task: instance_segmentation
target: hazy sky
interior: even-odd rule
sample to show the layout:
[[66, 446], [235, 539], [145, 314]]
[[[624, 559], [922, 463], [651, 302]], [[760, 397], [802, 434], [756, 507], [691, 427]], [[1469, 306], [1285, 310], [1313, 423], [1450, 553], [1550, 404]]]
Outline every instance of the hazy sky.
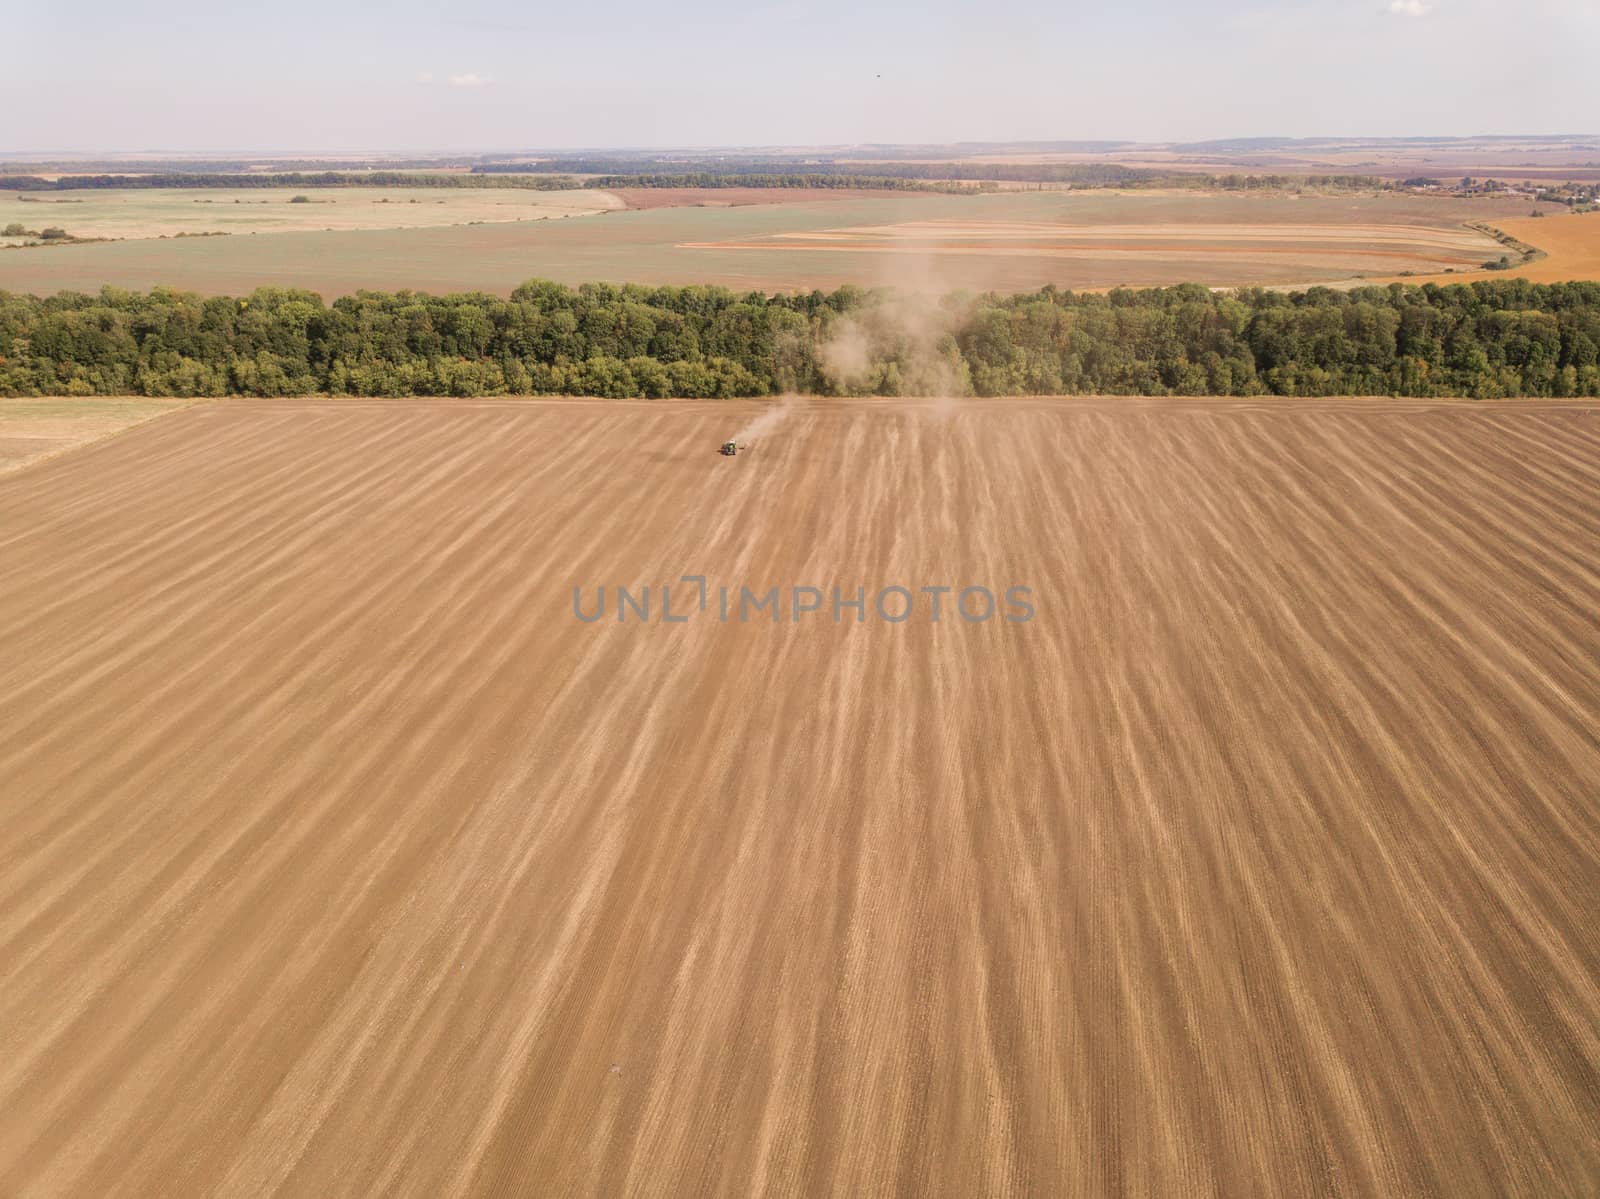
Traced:
[[978, 4], [776, 0], [519, 4], [496, 0], [444, 3], [283, 0], [245, 6], [177, 0], [84, 0], [7, 5], [0, 87], [0, 151], [512, 149], [527, 147], [730, 145], [1101, 138], [1160, 140], [1256, 135], [1382, 135], [1600, 131], [1600, 0], [1132, 0], [1025, 0]]

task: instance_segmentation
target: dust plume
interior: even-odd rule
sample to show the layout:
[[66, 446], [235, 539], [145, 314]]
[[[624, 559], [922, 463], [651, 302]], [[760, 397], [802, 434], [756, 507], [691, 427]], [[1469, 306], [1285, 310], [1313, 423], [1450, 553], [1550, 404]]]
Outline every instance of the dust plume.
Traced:
[[756, 415], [730, 439], [736, 442], [741, 446], [769, 436], [781, 426], [797, 404], [797, 397], [793, 395], [785, 395]]
[[826, 331], [818, 349], [818, 363], [825, 380], [837, 393], [851, 395], [867, 394], [938, 397], [947, 400], [972, 393], [969, 370], [956, 345], [955, 334], [961, 325], [966, 306], [962, 301], [940, 301], [923, 293], [889, 291], [863, 308], [837, 318]]

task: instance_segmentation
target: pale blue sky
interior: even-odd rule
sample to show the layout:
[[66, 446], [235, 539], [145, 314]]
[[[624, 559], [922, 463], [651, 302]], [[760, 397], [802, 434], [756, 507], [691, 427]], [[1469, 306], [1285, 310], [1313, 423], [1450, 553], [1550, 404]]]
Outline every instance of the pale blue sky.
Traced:
[[1212, 2], [1032, 0], [981, 4], [698, 0], [517, 5], [500, 0], [429, 4], [286, 0], [243, 6], [175, 0], [82, 0], [68, 5], [28, 0], [6, 13], [0, 89], [0, 151], [423, 150], [1110, 138], [1165, 140], [1215, 137], [1586, 132], [1600, 129], [1600, 0], [1216, 0]]

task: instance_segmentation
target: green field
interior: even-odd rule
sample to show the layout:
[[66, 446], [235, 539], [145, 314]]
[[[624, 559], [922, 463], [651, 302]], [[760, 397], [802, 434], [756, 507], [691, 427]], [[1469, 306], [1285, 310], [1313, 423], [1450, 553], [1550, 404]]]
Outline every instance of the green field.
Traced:
[[[684, 207], [618, 211], [571, 220], [541, 220], [426, 228], [278, 232], [220, 237], [128, 241], [0, 251], [0, 289], [29, 292], [166, 285], [208, 293], [239, 294], [264, 285], [308, 288], [329, 297], [362, 289], [482, 290], [503, 295], [531, 276], [569, 282], [717, 283], [740, 289], [806, 289], [848, 282], [934, 290], [1151, 285], [1191, 280], [1218, 286], [1336, 282], [1360, 277], [1470, 269], [1500, 249], [1463, 222], [1526, 213], [1526, 200], [1468, 201], [1406, 196], [1262, 195], [1087, 191], [960, 196], [851, 194], [748, 207]], [[548, 206], [584, 193], [468, 193], [445, 197], [426, 192], [423, 205], [365, 203], [365, 210], [428, 210], [433, 202]], [[326, 214], [353, 212], [360, 188], [314, 195], [337, 203], [272, 207], [313, 224]], [[56, 224], [78, 233], [77, 206], [16, 203], [14, 209], [52, 213]], [[173, 205], [172, 195], [139, 194], [138, 204]], [[405, 189], [383, 189], [382, 197], [410, 200]], [[207, 214], [235, 205], [188, 205]]]
[[482, 222], [524, 221], [592, 214], [623, 206], [608, 193], [589, 190], [445, 189], [388, 187], [306, 188], [89, 189], [47, 193], [0, 190], [0, 229], [16, 221], [31, 229], [59, 226], [75, 237], [129, 239], [217, 233], [233, 234], [336, 231], [444, 226]]

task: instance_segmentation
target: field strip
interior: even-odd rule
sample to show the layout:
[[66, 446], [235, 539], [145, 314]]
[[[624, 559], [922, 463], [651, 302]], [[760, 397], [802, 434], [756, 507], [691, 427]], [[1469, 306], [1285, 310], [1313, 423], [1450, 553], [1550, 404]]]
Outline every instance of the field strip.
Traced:
[[1162, 223], [1139, 225], [1075, 225], [1031, 223], [932, 221], [780, 233], [777, 237], [796, 240], [836, 239], [858, 237], [919, 239], [959, 237], [964, 240], [1014, 239], [1023, 235], [1030, 241], [1047, 243], [1059, 239], [1079, 241], [1149, 241], [1157, 244], [1191, 240], [1235, 242], [1266, 241], [1292, 248], [1308, 242], [1394, 243], [1474, 248], [1493, 239], [1466, 227], [1454, 230], [1425, 226], [1386, 226], [1188, 225]]
[[[1579, 281], [1600, 281], [1600, 217], [1593, 214], [1573, 214], [1536, 218], [1498, 218], [1491, 222], [1482, 222], [1485, 228], [1502, 232], [1535, 251], [1534, 259], [1515, 263], [1505, 270], [1458, 271], [1447, 280], [1437, 276], [1431, 280], [1411, 276], [1371, 281], [1377, 283], [1400, 282], [1466, 282], [1474, 279], [1519, 278], [1538, 283], [1553, 283]], [[1508, 254], [1515, 259], [1519, 253], [1498, 243], [1492, 257]]]
[[[0, 399], [0, 452], [0, 475], [16, 472], [122, 434], [141, 425], [208, 400], [203, 399], [161, 400], [101, 398], [81, 400], [48, 398], [16, 400]], [[77, 416], [71, 411], [75, 407], [90, 407], [100, 411], [120, 403], [136, 409], [154, 406], [158, 410], [139, 413], [125, 418], [114, 416], [109, 419]], [[23, 408], [52, 410], [49, 415], [39, 416], [18, 414]]]
[[[1126, 261], [1142, 261], [1156, 251], [1173, 260], [1208, 260], [1220, 257], [1263, 264], [1281, 262], [1283, 257], [1266, 247], [1254, 246], [1243, 252], [1237, 247], [1182, 244], [1133, 248], [1104, 245], [1072, 247], [1044, 244], [1033, 246], [994, 246], [959, 244], [850, 243], [812, 242], [721, 242], [713, 243], [680, 243], [683, 249], [915, 255], [946, 255]], [[1295, 246], [1293, 252], [1297, 258], [1402, 258], [1421, 260], [1426, 256], [1419, 251], [1346, 247]]]

